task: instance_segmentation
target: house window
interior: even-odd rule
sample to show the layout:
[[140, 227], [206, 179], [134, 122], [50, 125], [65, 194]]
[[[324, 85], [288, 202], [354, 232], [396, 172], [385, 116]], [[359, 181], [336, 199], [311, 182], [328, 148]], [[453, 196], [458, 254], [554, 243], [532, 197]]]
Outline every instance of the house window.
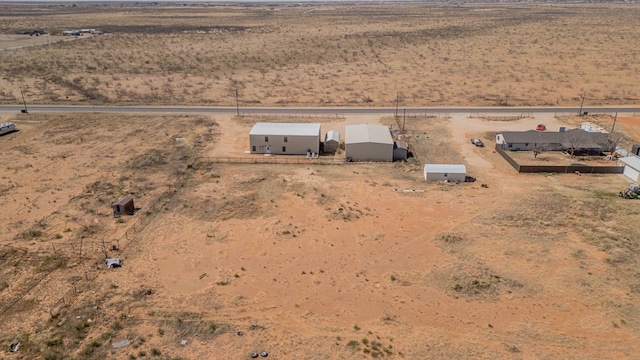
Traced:
[[255, 152], [256, 152], [256, 146], [252, 146], [252, 151]]
[[284, 140], [285, 143], [288, 142], [288, 137], [286, 136], [285, 135]]
[[265, 142], [268, 142], [269, 140], [268, 136], [265, 136]]
[[513, 147], [513, 144], [509, 144], [508, 147], [511, 148]]
[[286, 152], [286, 148], [284, 145], [282, 148], [282, 152]]

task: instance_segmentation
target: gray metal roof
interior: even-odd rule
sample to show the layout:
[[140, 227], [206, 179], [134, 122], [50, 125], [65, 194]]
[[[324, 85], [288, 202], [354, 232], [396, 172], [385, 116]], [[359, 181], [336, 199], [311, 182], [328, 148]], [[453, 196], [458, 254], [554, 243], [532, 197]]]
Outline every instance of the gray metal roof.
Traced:
[[640, 170], [640, 157], [634, 156], [631, 156], [622, 158], [618, 159], [622, 162], [623, 162], [628, 166], [637, 170]]
[[332, 140], [338, 142], [339, 144], [340, 140], [340, 133], [334, 130], [330, 130], [326, 133], [325, 138], [325, 142]]
[[319, 136], [321, 124], [317, 123], [265, 123], [259, 122], [254, 125], [248, 135], [263, 135], [268, 136], [270, 135], [275, 136], [279, 135], [290, 136]]
[[428, 173], [447, 173], [466, 174], [466, 166], [463, 164], [425, 164], [425, 171]]
[[383, 125], [358, 124], [360, 125], [345, 125], [345, 144], [368, 143], [380, 143], [393, 145], [393, 141], [388, 127]]
[[564, 132], [543, 132], [532, 130], [521, 132], [523, 131], [510, 131], [501, 133], [507, 143], [521, 143], [554, 144], [560, 144], [566, 147], [570, 147], [571, 143], [566, 137], [577, 132], [583, 138], [580, 142], [580, 147], [585, 148], [597, 148], [606, 147], [608, 143], [608, 135], [604, 133], [597, 133], [587, 132], [581, 129], [572, 129]]

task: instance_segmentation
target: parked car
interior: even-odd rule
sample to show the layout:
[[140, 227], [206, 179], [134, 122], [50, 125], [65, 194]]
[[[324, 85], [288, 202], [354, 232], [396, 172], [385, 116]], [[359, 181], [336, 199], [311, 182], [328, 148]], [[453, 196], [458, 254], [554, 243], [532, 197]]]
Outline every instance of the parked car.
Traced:
[[538, 124], [536, 127], [536, 131], [544, 131], [546, 130], [546, 126], [543, 124]]
[[472, 140], [471, 138], [471, 143], [475, 145], [476, 146], [480, 147], [484, 147], [484, 144], [480, 139], [474, 138]]

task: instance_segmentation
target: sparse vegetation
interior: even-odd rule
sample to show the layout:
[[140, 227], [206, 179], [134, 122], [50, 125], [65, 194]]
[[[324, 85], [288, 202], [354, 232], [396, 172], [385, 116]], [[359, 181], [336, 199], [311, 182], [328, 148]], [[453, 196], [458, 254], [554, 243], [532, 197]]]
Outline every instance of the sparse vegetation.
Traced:
[[[300, 9], [293, 6], [220, 8], [215, 14], [203, 13], [198, 6], [175, 7], [170, 20], [163, 16], [166, 9], [132, 5], [121, 11], [114, 7], [92, 8], [76, 4], [77, 13], [63, 9], [48, 9], [49, 16], [39, 16], [40, 24], [51, 29], [60, 29], [82, 20], [105, 24], [104, 30], [114, 32], [108, 36], [94, 36], [32, 49], [28, 52], [3, 52], [0, 57], [1, 71], [5, 76], [1, 83], [0, 101], [15, 102], [28, 83], [28, 97], [36, 102], [146, 103], [165, 104], [229, 105], [234, 103], [236, 88], [243, 103], [271, 106], [293, 105], [330, 106], [392, 106], [457, 105], [507, 106], [528, 105], [576, 105], [579, 101], [579, 85], [588, 87], [589, 101], [600, 104], [628, 103], [638, 98], [638, 91], [627, 79], [634, 76], [638, 66], [626, 56], [601, 57], [585, 51], [584, 42], [588, 41], [598, 53], [634, 54], [633, 31], [639, 17], [637, 9], [611, 5], [596, 12], [584, 11], [576, 18], [574, 8], [552, 8], [531, 3], [524, 6], [526, 16], [508, 7], [497, 9], [496, 5], [438, 6], [428, 3], [412, 3], [400, 7], [389, 4], [370, 4], [353, 8], [338, 6], [329, 11], [315, 11], [312, 19], [298, 16]], [[26, 15], [13, 13], [5, 22], [6, 32], [21, 31], [28, 22]], [[396, 90], [390, 91], [384, 85], [392, 78]], [[425, 65], [430, 80], [424, 83]], [[416, 13], [428, 21], [415, 21]], [[11, 13], [6, 4], [0, 13]], [[614, 28], [605, 25], [615, 21], [619, 24]], [[618, 31], [629, 35], [622, 40]], [[497, 71], [494, 65], [499, 61], [502, 66]]]
[[[0, 147], [9, 162], [1, 164], [0, 189], [6, 209], [1, 214], [5, 243], [0, 250], [0, 313], [11, 331], [2, 342], [23, 341], [18, 356], [27, 359], [172, 358], [172, 350], [197, 358], [245, 356], [257, 346], [293, 359], [323, 353], [339, 358], [529, 358], [590, 357], [597, 344], [597, 357], [633, 356], [640, 320], [639, 305], [637, 203], [619, 199], [616, 194], [627, 182], [618, 175], [516, 175], [488, 148], [469, 147], [468, 138], [494, 139], [494, 129], [528, 128], [547, 115], [471, 118], [466, 115], [415, 111], [405, 117], [358, 115], [250, 115], [202, 114], [197, 116], [84, 113], [41, 113], [1, 115], [19, 123], [22, 131], [0, 139]], [[573, 79], [580, 78], [593, 96], [590, 105], [636, 101], [634, 43], [639, 12], [627, 4], [518, 4], [516, 11], [511, 4], [338, 4], [150, 6], [140, 4], [88, 6], [81, 3], [46, 7], [31, 5], [22, 12], [1, 11], [7, 30], [37, 22], [49, 26], [119, 23], [110, 36], [82, 38], [46, 46], [0, 52], [0, 102], [15, 104], [21, 89], [35, 103], [230, 105], [238, 89], [240, 105], [392, 105], [397, 96], [400, 107], [446, 104], [575, 104]], [[391, 164], [320, 165], [312, 161], [290, 164], [266, 162], [243, 164], [210, 159], [218, 155], [254, 159], [245, 152], [247, 130], [257, 121], [320, 122], [326, 131], [358, 120], [391, 125], [393, 136], [410, 141], [418, 160]], [[426, 184], [421, 177], [424, 162], [462, 162], [487, 184]], [[114, 220], [110, 204], [124, 194], [133, 196], [141, 212]], [[106, 269], [104, 257], [123, 258], [123, 269]], [[549, 128], [576, 123], [579, 119], [548, 118]], [[631, 131], [636, 120], [619, 117], [618, 131]], [[496, 319], [496, 308], [509, 313], [508, 327]], [[620, 333], [615, 342], [600, 341], [606, 332]], [[131, 342], [119, 350], [110, 345], [124, 339]], [[589, 23], [588, 34], [575, 30]]]

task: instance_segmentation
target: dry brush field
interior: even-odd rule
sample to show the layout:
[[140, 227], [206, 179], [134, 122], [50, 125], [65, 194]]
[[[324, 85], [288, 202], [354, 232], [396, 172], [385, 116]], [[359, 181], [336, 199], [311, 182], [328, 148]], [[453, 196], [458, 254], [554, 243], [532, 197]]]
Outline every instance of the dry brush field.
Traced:
[[[466, 138], [506, 124], [481, 119], [424, 117], [407, 119], [408, 135], [419, 145], [415, 149], [421, 161], [445, 158], [465, 162], [480, 182], [467, 184], [427, 184], [422, 180], [421, 163], [319, 165], [309, 164], [225, 164], [201, 161], [222, 148], [242, 157], [246, 142], [236, 142], [235, 134], [247, 133], [252, 119], [200, 116], [73, 114], [10, 115], [22, 130], [0, 138], [3, 159], [0, 188], [3, 203], [0, 257], [0, 345], [5, 349], [15, 340], [22, 344], [14, 359], [246, 359], [252, 351], [268, 351], [272, 359], [494, 359], [535, 358], [592, 359], [637, 358], [640, 333], [640, 282], [638, 278], [638, 203], [616, 197], [626, 183], [622, 176], [518, 174], [496, 153], [469, 145]], [[110, 202], [130, 193], [140, 208], [134, 216], [112, 218]], [[106, 270], [104, 254], [122, 259], [123, 268]], [[540, 120], [524, 119], [508, 122], [520, 128]], [[111, 346], [124, 339], [130, 342], [118, 350]]]
[[94, 28], [112, 33], [66, 42], [0, 52], [0, 103], [14, 103], [20, 100], [20, 89], [34, 103], [77, 103], [234, 105], [236, 88], [243, 105], [393, 106], [398, 94], [403, 106], [466, 105], [578, 105], [581, 91], [586, 91], [588, 104], [633, 104], [640, 98], [637, 85], [640, 80], [639, 41], [640, 9], [634, 5], [506, 4], [362, 4], [252, 5], [142, 6], [128, 5], [96, 6], [92, 4], [68, 5], [19, 5], [3, 4], [0, 13], [0, 31], [7, 33], [37, 28], [53, 31], [74, 28]]
[[[639, 359], [640, 309], [638, 202], [617, 198], [628, 182], [620, 175], [582, 175], [518, 174], [496, 153], [469, 145], [471, 136], [490, 141], [498, 129], [529, 129], [541, 120], [532, 118], [503, 121], [457, 116], [408, 117], [406, 136], [421, 161], [387, 164], [223, 164], [206, 160], [221, 156], [245, 157], [246, 135], [256, 117], [83, 114], [0, 114], [2, 122], [14, 121], [21, 131], [0, 137], [0, 198], [4, 203], [0, 218], [0, 347], [21, 341], [19, 352], [5, 356], [16, 359], [245, 359], [253, 351], [267, 350], [273, 359]], [[622, 5], [499, 5], [367, 4], [290, 6], [182, 6], [4, 5], [0, 5], [0, 25], [7, 34], [24, 29], [98, 28], [112, 34], [0, 52], [0, 102], [17, 103], [22, 88], [30, 102], [43, 103], [233, 105], [236, 87], [244, 105], [346, 105], [393, 106], [398, 92], [403, 105], [480, 105], [575, 104], [582, 88], [593, 105], [637, 102], [639, 9]], [[421, 162], [464, 162], [479, 182], [467, 184], [426, 184], [422, 179]], [[135, 215], [114, 219], [109, 204], [123, 195], [132, 195], [139, 209]], [[396, 126], [394, 118], [323, 118], [323, 129], [360, 121]], [[619, 125], [630, 143], [640, 141], [636, 117], [619, 117]], [[123, 268], [106, 270], [104, 255], [121, 257]], [[548, 126], [570, 125], [573, 119], [545, 119]], [[130, 342], [118, 350], [111, 346], [122, 339]]]

